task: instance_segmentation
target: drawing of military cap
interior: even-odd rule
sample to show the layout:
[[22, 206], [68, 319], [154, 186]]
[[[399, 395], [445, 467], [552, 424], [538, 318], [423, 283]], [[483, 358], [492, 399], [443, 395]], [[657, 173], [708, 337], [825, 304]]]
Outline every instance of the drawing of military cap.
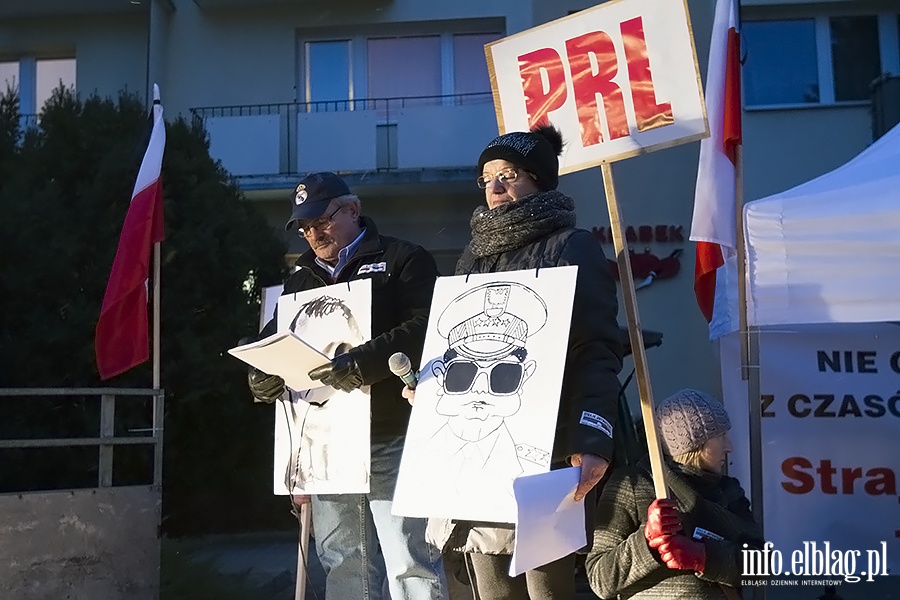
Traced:
[[448, 340], [449, 347], [462, 355], [475, 360], [497, 359], [511, 354], [514, 350], [526, 347], [526, 339], [541, 330], [547, 319], [547, 305], [531, 288], [515, 282], [491, 282], [471, 289], [452, 300], [440, 315], [437, 326], [438, 333]]

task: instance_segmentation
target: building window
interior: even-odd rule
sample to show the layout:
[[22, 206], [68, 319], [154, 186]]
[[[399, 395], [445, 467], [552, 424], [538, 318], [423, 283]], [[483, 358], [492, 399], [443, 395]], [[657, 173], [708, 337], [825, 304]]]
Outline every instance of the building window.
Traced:
[[[743, 70], [744, 103], [747, 108], [771, 108], [865, 102], [870, 100], [872, 82], [889, 66], [896, 63], [893, 48], [899, 45], [897, 29], [891, 21], [898, 16], [893, 14], [834, 17], [822, 15], [802, 19], [744, 21], [742, 31], [746, 54]], [[891, 41], [889, 47], [884, 43], [887, 38]]]
[[815, 23], [811, 18], [803, 20], [766, 21], [744, 22], [742, 31], [746, 44], [747, 57], [744, 66], [743, 84], [745, 96], [747, 106], [819, 103], [819, 84], [817, 70]]
[[831, 38], [831, 49], [834, 77], [835, 101], [869, 100], [870, 92], [870, 83], [881, 74], [881, 64], [879, 48], [877, 16], [864, 16], [860, 17], [842, 17], [828, 19]]
[[500, 38], [500, 33], [478, 33], [476, 34], [459, 34], [453, 36], [453, 65], [454, 91], [458, 94], [468, 94], [489, 92], [491, 88], [487, 68], [484, 46]]
[[[491, 90], [483, 46], [502, 37], [500, 32], [476, 32], [429, 32], [423, 35], [401, 35], [353, 36], [349, 39], [306, 41], [301, 45], [301, 55], [304, 67], [302, 78], [305, 102], [328, 102], [326, 107], [310, 107], [310, 110], [350, 110], [382, 108], [384, 103], [368, 104], [364, 100], [393, 98], [404, 99], [402, 104], [408, 106], [411, 98], [422, 98], [417, 104], [446, 104], [450, 95], [488, 94]], [[457, 103], [485, 101], [471, 96], [454, 99]]]
[[54, 90], [61, 86], [75, 91], [76, 77], [76, 59], [44, 59], [23, 59], [16, 61], [8, 61], [0, 62], [0, 94], [5, 93], [9, 88], [17, 92], [20, 100], [20, 113], [24, 115], [33, 115], [39, 113]]
[[19, 67], [18, 62], [0, 62], [0, 94], [5, 94], [9, 89], [14, 91], [18, 89], [18, 85]]
[[369, 98], [406, 98], [422, 96], [441, 96], [442, 67], [441, 62], [441, 41], [439, 36], [423, 36], [419, 37], [374, 38], [367, 40], [368, 92]]
[[53, 91], [61, 86], [75, 90], [76, 63], [75, 59], [52, 59], [44, 60], [38, 59], [36, 63], [36, 101], [35, 106], [37, 113], [41, 110], [44, 104], [50, 97]]
[[312, 42], [306, 44], [307, 102], [337, 101], [352, 100], [353, 96], [350, 44], [349, 40], [336, 41]]

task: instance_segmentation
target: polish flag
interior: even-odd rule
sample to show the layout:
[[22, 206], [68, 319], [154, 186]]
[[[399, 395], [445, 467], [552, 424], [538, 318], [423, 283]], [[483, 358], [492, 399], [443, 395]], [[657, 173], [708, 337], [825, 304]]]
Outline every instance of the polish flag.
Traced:
[[708, 322], [712, 319], [716, 271], [736, 250], [736, 147], [741, 144], [740, 43], [738, 28], [739, 16], [735, 0], [717, 0], [710, 50], [707, 75], [706, 98], [710, 137], [701, 141], [695, 200], [690, 240], [697, 242], [694, 288], [699, 307]]
[[162, 106], [159, 99], [159, 87], [153, 84], [154, 100], [152, 111], [152, 129], [139, 171], [121, 233], [95, 332], [95, 352], [99, 374], [103, 381], [117, 375], [149, 359], [148, 304], [147, 286], [152, 246], [164, 239], [161, 169], [166, 137]]

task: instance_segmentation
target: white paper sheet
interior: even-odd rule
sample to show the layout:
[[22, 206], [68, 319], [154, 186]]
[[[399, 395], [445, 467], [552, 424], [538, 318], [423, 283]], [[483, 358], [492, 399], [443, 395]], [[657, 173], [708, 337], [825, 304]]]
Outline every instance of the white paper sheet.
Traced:
[[304, 390], [322, 387], [321, 382], [311, 380], [308, 375], [308, 371], [325, 363], [329, 362], [329, 358], [302, 340], [291, 331], [277, 333], [258, 341], [230, 349], [230, 354], [268, 374], [281, 376], [289, 388], [296, 390]]
[[509, 573], [513, 577], [563, 557], [584, 547], [586, 543], [584, 500], [576, 503], [573, 498], [580, 477], [581, 467], [572, 467], [538, 474], [519, 477], [512, 483], [517, 507], [516, 537]]

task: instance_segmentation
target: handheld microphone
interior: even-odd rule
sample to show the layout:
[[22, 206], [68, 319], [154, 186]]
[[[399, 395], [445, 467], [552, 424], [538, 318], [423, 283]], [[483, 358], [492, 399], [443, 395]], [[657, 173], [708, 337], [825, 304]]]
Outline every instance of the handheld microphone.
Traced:
[[410, 360], [408, 356], [401, 352], [396, 352], [388, 359], [388, 365], [391, 372], [398, 377], [411, 389], [415, 389], [417, 384], [417, 375], [413, 372]]

